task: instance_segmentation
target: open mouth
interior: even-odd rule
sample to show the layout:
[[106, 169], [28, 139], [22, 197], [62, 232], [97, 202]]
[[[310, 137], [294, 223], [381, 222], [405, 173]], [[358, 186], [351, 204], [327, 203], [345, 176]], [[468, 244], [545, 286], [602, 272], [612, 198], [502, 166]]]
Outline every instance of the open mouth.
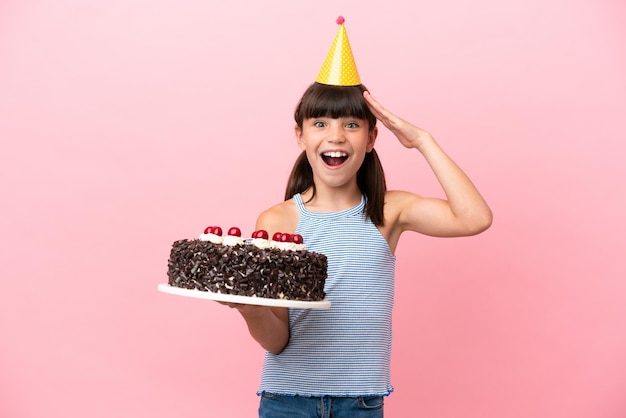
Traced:
[[338, 166], [344, 163], [348, 159], [348, 154], [343, 152], [335, 151], [330, 152], [325, 152], [321, 154], [323, 161], [329, 166]]

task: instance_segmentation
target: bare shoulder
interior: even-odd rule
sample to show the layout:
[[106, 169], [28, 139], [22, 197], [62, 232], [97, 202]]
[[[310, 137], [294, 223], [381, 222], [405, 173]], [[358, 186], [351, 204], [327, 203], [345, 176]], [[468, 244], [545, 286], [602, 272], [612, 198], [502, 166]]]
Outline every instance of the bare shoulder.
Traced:
[[401, 234], [407, 229], [406, 218], [405, 214], [408, 208], [416, 206], [422, 198], [419, 196], [409, 192], [398, 190], [389, 190], [385, 192], [384, 213], [384, 224], [378, 227], [381, 233], [387, 241], [392, 252], [394, 252]]
[[394, 226], [400, 219], [402, 212], [408, 208], [418, 205], [423, 199], [422, 197], [410, 192], [399, 190], [388, 190], [385, 195], [385, 205], [384, 209], [385, 217], [385, 223], [389, 222]]
[[275, 232], [293, 233], [296, 229], [299, 218], [299, 214], [297, 208], [292, 198], [283, 202], [277, 204], [263, 211], [257, 218], [256, 229], [264, 229], [271, 235]]
[[415, 202], [423, 198], [422, 197], [414, 193], [402, 190], [387, 190], [385, 196], [385, 203], [390, 203], [398, 205], [407, 204], [407, 202]]

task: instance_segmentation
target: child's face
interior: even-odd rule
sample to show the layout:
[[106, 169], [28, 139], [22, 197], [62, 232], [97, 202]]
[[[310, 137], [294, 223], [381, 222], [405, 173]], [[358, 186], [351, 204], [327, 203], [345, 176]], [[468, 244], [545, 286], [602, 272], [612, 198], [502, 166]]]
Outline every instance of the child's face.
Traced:
[[295, 129], [297, 141], [302, 150], [306, 151], [307, 157], [311, 165], [315, 179], [324, 182], [329, 186], [338, 187], [350, 182], [356, 183], [356, 174], [364, 159], [366, 153], [373, 149], [377, 133], [377, 128], [370, 132], [367, 120], [350, 117], [343, 117], [335, 119], [328, 117], [303, 119], [301, 130], [297, 125]]

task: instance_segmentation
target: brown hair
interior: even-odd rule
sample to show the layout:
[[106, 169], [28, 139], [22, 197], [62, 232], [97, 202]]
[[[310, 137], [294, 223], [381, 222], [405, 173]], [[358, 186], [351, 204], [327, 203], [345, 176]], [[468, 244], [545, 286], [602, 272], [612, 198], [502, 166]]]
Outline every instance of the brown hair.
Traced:
[[[376, 117], [372, 114], [363, 97], [363, 92], [367, 90], [364, 85], [352, 86], [333, 86], [313, 83], [305, 92], [295, 110], [294, 117], [298, 127], [302, 129], [304, 119], [319, 117], [329, 117], [333, 118], [346, 117], [353, 117], [367, 120], [369, 132], [373, 131], [376, 125]], [[384, 172], [376, 151], [372, 149], [366, 156], [357, 173], [357, 185], [366, 198], [365, 212], [375, 225], [382, 226], [384, 222], [383, 206], [386, 187]], [[288, 180], [285, 195], [285, 200], [290, 199], [294, 194], [301, 193], [312, 187], [314, 197], [316, 192], [312, 170], [304, 150], [295, 162]]]

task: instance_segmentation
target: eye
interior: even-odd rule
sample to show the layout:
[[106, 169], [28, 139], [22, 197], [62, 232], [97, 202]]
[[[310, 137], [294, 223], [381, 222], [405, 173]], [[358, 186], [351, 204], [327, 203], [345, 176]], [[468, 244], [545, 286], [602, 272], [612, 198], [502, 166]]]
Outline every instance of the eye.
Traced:
[[359, 127], [359, 124], [356, 122], [350, 122], [346, 123], [346, 128], [353, 129], [355, 129]]
[[325, 126], [325, 122], [321, 121], [318, 120], [313, 123], [313, 126], [319, 128], [323, 128]]

